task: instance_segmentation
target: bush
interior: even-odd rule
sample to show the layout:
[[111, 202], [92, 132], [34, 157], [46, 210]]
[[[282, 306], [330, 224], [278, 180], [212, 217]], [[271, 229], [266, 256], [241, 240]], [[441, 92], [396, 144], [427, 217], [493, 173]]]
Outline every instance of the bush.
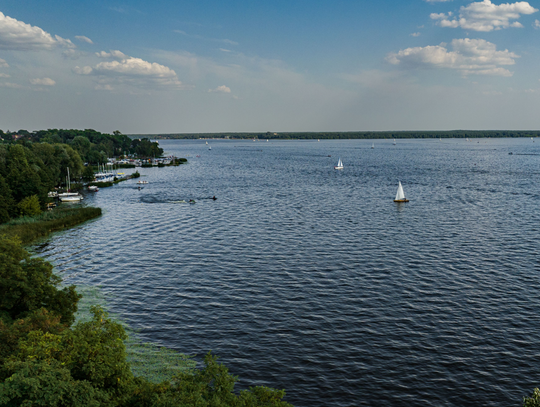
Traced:
[[41, 211], [39, 199], [37, 195], [33, 195], [23, 199], [22, 201], [17, 204], [20, 214], [20, 216], [31, 216], [40, 215]]
[[92, 182], [87, 185], [92, 186], [90, 185], [98, 186], [100, 188], [110, 187], [114, 185], [114, 183], [112, 182]]
[[524, 397], [523, 402], [523, 407], [540, 407], [540, 389], [536, 388], [535, 388], [532, 395], [529, 397]]
[[39, 258], [32, 258], [28, 252], [22, 248], [19, 239], [2, 236], [0, 240], [0, 290], [3, 294], [0, 300], [0, 314], [3, 320], [13, 320], [26, 317], [29, 313], [44, 307], [60, 316], [63, 323], [70, 325], [74, 320], [74, 314], [77, 310], [77, 303], [80, 297], [75, 291], [75, 286], [66, 287], [61, 290], [57, 289], [62, 279], [52, 272], [53, 268], [51, 264]]
[[141, 176], [139, 172], [137, 171], [135, 171], [135, 172], [131, 174], [131, 178], [139, 178]]

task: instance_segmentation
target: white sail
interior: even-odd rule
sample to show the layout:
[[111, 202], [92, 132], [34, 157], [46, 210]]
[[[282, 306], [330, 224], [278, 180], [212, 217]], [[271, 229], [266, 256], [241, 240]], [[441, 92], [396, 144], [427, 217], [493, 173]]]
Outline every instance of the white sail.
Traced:
[[399, 200], [403, 200], [405, 199], [405, 195], [403, 189], [403, 188], [400, 181], [399, 180], [399, 184], [395, 200], [397, 201]]

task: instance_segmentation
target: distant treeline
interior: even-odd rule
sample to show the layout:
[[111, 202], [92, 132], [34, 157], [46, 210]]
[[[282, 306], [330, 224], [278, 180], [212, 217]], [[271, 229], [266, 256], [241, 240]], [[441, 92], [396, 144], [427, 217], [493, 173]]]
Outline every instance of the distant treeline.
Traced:
[[79, 155], [84, 162], [94, 164], [102, 164], [106, 162], [108, 157], [115, 157], [126, 155], [131, 155], [145, 158], [160, 157], [163, 153], [157, 142], [153, 142], [146, 138], [131, 138], [116, 131], [111, 134], [101, 133], [91, 129], [82, 130], [70, 129], [49, 129], [32, 132], [24, 130], [20, 130], [16, 132], [4, 132], [0, 129], [0, 137], [3, 143], [17, 143], [25, 145], [32, 143], [66, 144], [73, 148]]
[[250, 133], [192, 133], [160, 134], [130, 135], [130, 137], [146, 137], [154, 139], [203, 139], [210, 138], [233, 139], [345, 139], [385, 139], [434, 138], [485, 138], [536, 137], [540, 136], [540, 130], [453, 130], [451, 131], [391, 131], [377, 132], [373, 131], [365, 132], [284, 132], [278, 133], [272, 132]]

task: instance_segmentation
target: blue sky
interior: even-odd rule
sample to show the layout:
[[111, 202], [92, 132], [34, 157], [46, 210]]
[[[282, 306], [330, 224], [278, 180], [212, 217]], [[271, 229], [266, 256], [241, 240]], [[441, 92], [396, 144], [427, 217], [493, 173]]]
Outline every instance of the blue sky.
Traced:
[[132, 1], [128, 2], [4, 0], [0, 8], [0, 129], [91, 128], [105, 132], [150, 133], [277, 131], [447, 130], [456, 129], [540, 129], [540, 1], [504, 3], [495, 1], [348, 1]]

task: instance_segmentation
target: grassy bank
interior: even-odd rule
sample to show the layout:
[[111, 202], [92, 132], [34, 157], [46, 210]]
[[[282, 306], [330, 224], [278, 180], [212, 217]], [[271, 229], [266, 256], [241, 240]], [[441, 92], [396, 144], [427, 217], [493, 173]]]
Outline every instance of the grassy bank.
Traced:
[[32, 217], [25, 217], [14, 219], [7, 223], [0, 226], [0, 235], [5, 235], [9, 237], [19, 236], [23, 244], [28, 244], [40, 237], [44, 237], [55, 231], [60, 231], [97, 217], [101, 215], [101, 208], [83, 207], [81, 208], [58, 208], [52, 211], [44, 212], [42, 214]]

